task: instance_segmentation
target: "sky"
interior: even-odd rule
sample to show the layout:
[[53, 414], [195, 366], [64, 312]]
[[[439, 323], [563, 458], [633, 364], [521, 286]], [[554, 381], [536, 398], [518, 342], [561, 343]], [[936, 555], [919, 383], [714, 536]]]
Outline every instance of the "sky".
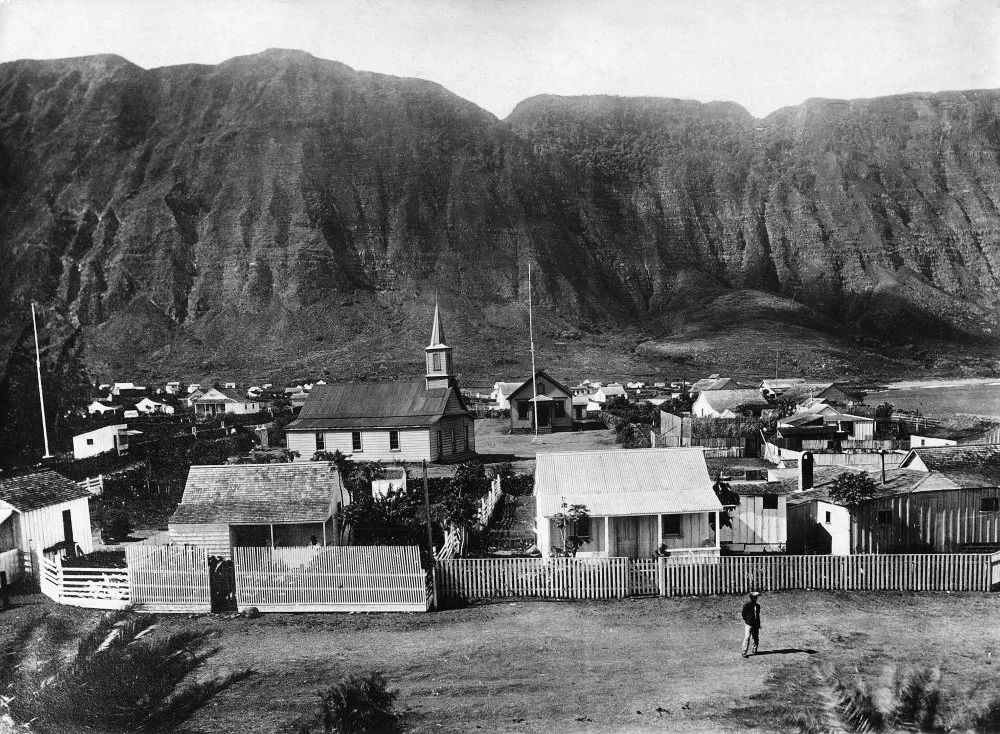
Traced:
[[145, 68], [187, 63], [212, 63], [273, 48], [298, 49], [363, 70], [432, 80], [504, 118], [519, 101], [538, 94], [607, 94], [735, 101], [758, 117], [812, 97], [855, 98], [918, 91], [1000, 88], [1000, 0], [443, 0], [0, 0], [0, 60], [60, 58], [105, 53], [118, 54]]

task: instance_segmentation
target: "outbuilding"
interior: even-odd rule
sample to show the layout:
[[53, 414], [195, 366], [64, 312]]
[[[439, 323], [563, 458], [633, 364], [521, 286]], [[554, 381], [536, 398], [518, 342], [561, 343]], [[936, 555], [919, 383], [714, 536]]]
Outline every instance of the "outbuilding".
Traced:
[[40, 559], [45, 555], [89, 553], [92, 549], [92, 541], [89, 506], [90, 492], [50, 469], [30, 474], [0, 480], [0, 570], [7, 570], [9, 582], [21, 573], [34, 574], [40, 565]]
[[81, 459], [112, 451], [119, 455], [124, 455], [128, 453], [129, 441], [129, 436], [140, 432], [134, 431], [129, 431], [126, 423], [107, 426], [74, 436], [73, 441], [73, 451], [74, 459]]

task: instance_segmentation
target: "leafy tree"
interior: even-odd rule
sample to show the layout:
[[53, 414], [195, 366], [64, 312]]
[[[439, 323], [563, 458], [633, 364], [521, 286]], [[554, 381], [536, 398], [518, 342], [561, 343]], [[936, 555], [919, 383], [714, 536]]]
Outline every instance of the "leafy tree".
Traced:
[[861, 502], [872, 498], [877, 494], [878, 486], [869, 474], [857, 472], [843, 472], [835, 478], [829, 491], [830, 498], [836, 503], [847, 507], [849, 511], [853, 512]]
[[732, 488], [730, 484], [723, 479], [721, 470], [717, 475], [713, 488], [714, 492], [724, 508], [720, 515], [720, 526], [732, 528], [732, 520], [729, 507], [740, 504], [740, 497]]
[[76, 729], [106, 732], [172, 732], [220, 692], [251, 674], [250, 669], [194, 682], [190, 676], [217, 650], [205, 647], [209, 631], [187, 631], [157, 636], [155, 617], [121, 612], [104, 617], [93, 631], [82, 638], [70, 660], [56, 653], [63, 633], [44, 619], [19, 631], [0, 655], [0, 682], [8, 695], [0, 698], [0, 712], [42, 734]]
[[885, 402], [875, 408], [875, 416], [876, 420], [890, 420], [895, 411], [894, 405], [888, 402]]
[[552, 546], [557, 556], [574, 557], [580, 546], [586, 541], [577, 533], [580, 523], [590, 518], [589, 511], [585, 505], [579, 504], [568, 505], [564, 500], [561, 505], [561, 511], [550, 518], [560, 534], [561, 546]]

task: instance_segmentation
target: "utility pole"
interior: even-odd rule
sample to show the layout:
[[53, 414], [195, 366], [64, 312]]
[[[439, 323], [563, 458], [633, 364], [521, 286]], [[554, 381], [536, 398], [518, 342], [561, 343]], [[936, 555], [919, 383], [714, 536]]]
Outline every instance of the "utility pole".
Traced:
[[40, 364], [40, 353], [39, 349], [37, 325], [35, 312], [34, 301], [31, 305], [36, 357], [36, 369], [39, 393], [39, 400], [41, 413], [44, 444], [44, 459], [52, 458], [49, 448], [46, 419], [43, 395], [42, 380]]
[[532, 292], [531, 281], [531, 265], [529, 260], [528, 267], [528, 289], [529, 311], [529, 338], [531, 358], [531, 375], [533, 399], [532, 400], [532, 410], [534, 421], [534, 428], [535, 440], [538, 441], [538, 414], [537, 387], [535, 379], [536, 374], [535, 357], [535, 348], [533, 338]]
[[780, 349], [775, 349], [776, 354], [775, 361], [775, 380], [779, 379], [778, 378], [778, 374], [779, 366], [778, 367], [779, 359], [779, 355]]
[[433, 543], [429, 494], [429, 488], [427, 470], [427, 460], [422, 460], [423, 481], [425, 505], [425, 514], [428, 546], [432, 565], [435, 558], [435, 551]]

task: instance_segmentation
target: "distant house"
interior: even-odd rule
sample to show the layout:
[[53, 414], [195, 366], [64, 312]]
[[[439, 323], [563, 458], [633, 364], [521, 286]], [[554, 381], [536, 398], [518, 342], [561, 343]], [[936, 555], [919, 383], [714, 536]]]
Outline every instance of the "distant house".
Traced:
[[779, 397], [789, 389], [806, 383], [805, 378], [784, 378], [782, 379], [769, 379], [762, 381], [759, 387], [760, 391], [766, 398], [771, 399]]
[[490, 399], [494, 402], [492, 406], [495, 410], [506, 410], [510, 409], [509, 396], [519, 387], [523, 384], [523, 380], [518, 382], [496, 382], [490, 395]]
[[73, 436], [73, 451], [74, 459], [81, 459], [107, 452], [113, 451], [118, 455], [124, 455], [128, 453], [130, 435], [138, 434], [138, 431], [129, 431], [126, 424], [117, 424], [104, 427]]
[[233, 547], [294, 547], [315, 545], [340, 545], [343, 541], [343, 532], [335, 517], [338, 510], [350, 501], [333, 462], [298, 462], [279, 464], [245, 464], [214, 466], [191, 466], [182, 499], [168, 523], [172, 543], [198, 545], [212, 555], [230, 558]]
[[141, 413], [148, 414], [173, 414], [175, 411], [173, 406], [164, 402], [158, 402], [146, 397], [135, 404], [135, 409]]
[[591, 400], [603, 405], [612, 398], [617, 397], [627, 398], [627, 393], [623, 386], [619, 384], [611, 384], [601, 387], [591, 395]]
[[745, 410], [757, 415], [769, 405], [757, 389], [715, 389], [700, 391], [696, 400], [692, 407], [692, 415], [698, 417], [721, 418], [732, 418], [742, 415]]
[[713, 490], [702, 450], [689, 448], [598, 451], [538, 454], [535, 479], [537, 544], [544, 556], [550, 555], [553, 546], [561, 544], [560, 532], [551, 518], [564, 510], [564, 505], [586, 505], [590, 516], [588, 520], [568, 533], [587, 538], [576, 555], [583, 556], [650, 558], [662, 543], [675, 555], [696, 554], [719, 555], [719, 547], [713, 527], [717, 527], [722, 507]]
[[737, 390], [744, 389], [744, 387], [731, 378], [722, 378], [717, 375], [713, 375], [708, 378], [701, 379], [692, 384], [688, 391], [693, 395], [708, 390], [716, 391], [719, 390]]
[[50, 470], [44, 470], [39, 472], [0, 480], [0, 558], [15, 556], [16, 571], [37, 575], [43, 554], [88, 553], [93, 549], [89, 505], [90, 492], [68, 479]]
[[574, 422], [580, 422], [588, 419], [588, 406], [592, 403], [588, 395], [572, 395], [572, 418]]
[[198, 388], [196, 388], [181, 399], [181, 404], [186, 408], [190, 410], [194, 410], [196, 402], [204, 395], [204, 392]]
[[467, 408], [453, 373], [452, 348], [445, 345], [439, 313], [436, 306], [430, 344], [425, 350], [426, 375], [422, 382], [363, 383], [314, 386], [296, 419], [286, 427], [287, 446], [305, 460], [318, 451], [340, 451], [359, 460], [422, 461], [457, 462], [475, 457], [475, 432], [474, 417]]
[[871, 418], [840, 413], [832, 409], [824, 412], [802, 412], [777, 419], [777, 431], [779, 436], [792, 442], [785, 447], [794, 450], [817, 450], [829, 448], [837, 448], [843, 441], [874, 441], [875, 420]]
[[569, 389], [542, 370], [538, 370], [533, 379], [528, 379], [509, 395], [510, 406], [510, 425], [512, 431], [529, 432], [535, 430], [535, 417], [537, 413], [538, 430], [546, 433], [556, 431], [571, 430], [573, 425], [573, 396]]
[[108, 413], [118, 412], [123, 410], [123, 406], [108, 403], [97, 400], [93, 400], [87, 407], [87, 413], [90, 415], [102, 415]]
[[976, 445], [1000, 443], [1000, 426], [986, 421], [975, 421], [969, 425], [943, 425], [934, 427], [926, 426], [910, 433], [910, 448], [936, 447], [962, 445]]
[[176, 381], [166, 382], [164, 390], [167, 394], [174, 395], [178, 395], [181, 390], [181, 386], [180, 382]]
[[407, 486], [407, 473], [405, 468], [401, 467], [393, 467], [385, 469], [385, 476], [381, 479], [372, 480], [372, 495], [375, 497], [384, 497], [389, 491], [396, 492], [405, 491]]
[[193, 401], [196, 416], [202, 418], [225, 414], [250, 414], [260, 412], [261, 408], [260, 402], [249, 398], [231, 389], [213, 387]]
[[573, 396], [589, 396], [597, 389], [588, 384], [582, 383], [571, 387], [569, 389]]

